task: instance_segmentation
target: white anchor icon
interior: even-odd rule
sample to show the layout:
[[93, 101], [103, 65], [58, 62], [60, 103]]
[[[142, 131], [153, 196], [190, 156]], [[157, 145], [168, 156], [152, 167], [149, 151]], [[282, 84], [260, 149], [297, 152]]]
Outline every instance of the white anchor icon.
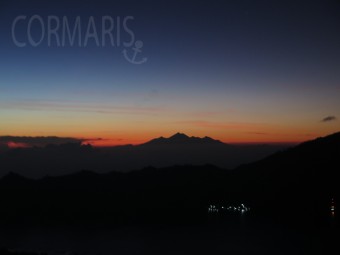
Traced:
[[143, 42], [139, 40], [138, 39], [135, 43], [133, 48], [132, 49], [134, 53], [131, 59], [128, 57], [127, 50], [125, 49], [122, 51], [124, 56], [127, 61], [133, 64], [142, 64], [146, 62], [147, 60], [147, 58], [145, 57], [141, 60], [140, 61], [136, 61], [137, 54], [142, 52]]

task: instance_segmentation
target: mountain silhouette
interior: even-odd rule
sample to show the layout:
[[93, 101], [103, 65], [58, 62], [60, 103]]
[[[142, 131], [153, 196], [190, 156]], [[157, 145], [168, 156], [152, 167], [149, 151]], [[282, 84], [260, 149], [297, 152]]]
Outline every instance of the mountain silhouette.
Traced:
[[19, 174], [12, 172], [10, 172], [0, 179], [0, 185], [9, 187], [13, 188], [14, 187], [22, 187], [27, 185], [33, 182], [34, 181], [30, 179]]
[[125, 172], [143, 168], [150, 166], [157, 167], [167, 167], [175, 165], [199, 165], [212, 164], [222, 168], [232, 168], [261, 159], [277, 151], [287, 148], [287, 145], [255, 145], [239, 146], [227, 144], [209, 137], [190, 137], [182, 133], [178, 133], [167, 138], [162, 137], [151, 140], [143, 144], [137, 145], [118, 146], [105, 148], [98, 148], [88, 145], [84, 145], [80, 142], [63, 144], [51, 144], [44, 147], [20, 148], [8, 150], [0, 153], [0, 177], [11, 171], [25, 176], [38, 178], [48, 175], [65, 175], [85, 169], [91, 169], [99, 173], [102, 173], [115, 170]]
[[[332, 198], [336, 199], [340, 199], [340, 188], [338, 184], [339, 168], [338, 170], [340, 151], [340, 132], [334, 134], [303, 143], [297, 146], [281, 152], [272, 155], [264, 159], [254, 163], [242, 166], [234, 170], [235, 177], [234, 188], [235, 192], [241, 194], [253, 203], [268, 209], [266, 205], [271, 204], [271, 210], [277, 210], [284, 211], [288, 210], [286, 204], [290, 204], [290, 208], [300, 208], [300, 212], [308, 211], [310, 213], [320, 210], [324, 215], [328, 213], [329, 203]], [[295, 214], [299, 212], [294, 210]]]
[[258, 178], [251, 180], [254, 182], [261, 180], [260, 176], [267, 178], [274, 178], [291, 183], [297, 181], [295, 180], [307, 181], [313, 178], [328, 178], [329, 183], [338, 174], [338, 170], [336, 166], [339, 164], [340, 148], [340, 132], [328, 136], [305, 142], [297, 146], [274, 154], [264, 159], [252, 164], [242, 166], [236, 169], [235, 172], [243, 173], [251, 178], [256, 174]]
[[322, 222], [329, 213], [329, 203], [332, 197], [336, 203], [340, 195], [340, 189], [337, 176], [340, 147], [340, 132], [332, 135], [307, 142], [281, 152], [276, 153], [262, 160], [230, 170], [222, 169], [212, 165], [194, 166], [176, 166], [158, 169], [151, 167], [126, 173], [114, 172], [100, 174], [89, 171], [82, 171], [69, 175], [54, 177], [47, 177], [36, 180], [31, 180], [16, 174], [10, 173], [0, 180], [0, 191], [2, 207], [0, 214], [0, 219], [17, 221], [21, 219], [50, 222], [67, 220], [74, 221], [113, 221], [117, 223], [143, 220], [178, 221], [182, 219], [186, 221], [204, 219], [208, 204], [237, 203], [245, 203], [251, 207], [254, 213], [274, 216], [291, 223], [295, 218], [301, 223]]
[[160, 137], [152, 140], [141, 145], [141, 146], [150, 145], [189, 145], [196, 144], [194, 145], [215, 144], [224, 144], [224, 143], [218, 140], [216, 140], [206, 136], [203, 138], [197, 137], [193, 137], [195, 136], [190, 137], [183, 133], [179, 133], [179, 132], [168, 138]]

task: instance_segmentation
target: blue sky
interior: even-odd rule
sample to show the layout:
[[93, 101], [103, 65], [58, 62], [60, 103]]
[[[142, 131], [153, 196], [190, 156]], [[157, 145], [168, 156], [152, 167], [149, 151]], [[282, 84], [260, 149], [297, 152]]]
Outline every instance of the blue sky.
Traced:
[[[61, 1], [50, 3], [43, 1], [3, 1], [0, 5], [0, 56], [0, 91], [0, 135], [53, 135], [87, 137], [101, 137], [137, 143], [158, 135], [169, 135], [174, 132], [181, 131], [200, 136], [210, 135], [225, 141], [240, 142], [302, 141], [307, 136], [317, 136], [337, 131], [339, 127], [337, 120], [327, 123], [319, 122], [326, 116], [340, 116], [340, 50], [339, 15], [340, 5], [338, 1], [246, 1], [159, 1], [155, 3], [150, 1]], [[129, 63], [122, 54], [123, 47], [96, 47], [94, 39], [85, 47], [57, 47], [56, 43], [48, 46], [46, 36], [38, 47], [17, 47], [13, 41], [11, 31], [13, 21], [20, 15], [26, 15], [27, 19], [18, 23], [15, 33], [20, 40], [27, 42], [28, 20], [34, 15], [40, 15], [46, 26], [48, 15], [54, 15], [61, 19], [64, 15], [71, 21], [80, 15], [82, 27], [86, 27], [89, 17], [93, 16], [100, 33], [101, 16], [122, 17], [131, 16], [135, 18], [128, 24], [137, 39], [143, 41], [144, 45], [138, 58], [147, 57], [147, 63], [136, 65]], [[38, 23], [33, 23], [32, 35], [38, 40], [41, 31]], [[127, 48], [130, 55], [133, 48]]]

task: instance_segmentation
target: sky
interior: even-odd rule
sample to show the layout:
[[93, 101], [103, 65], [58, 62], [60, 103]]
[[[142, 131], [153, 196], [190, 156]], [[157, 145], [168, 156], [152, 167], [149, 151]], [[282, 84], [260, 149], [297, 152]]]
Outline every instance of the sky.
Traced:
[[[0, 8], [0, 136], [54, 136], [90, 139], [103, 138], [92, 143], [96, 145], [137, 144], [159, 136], [170, 136], [178, 131], [194, 136], [208, 136], [230, 143], [255, 143], [298, 142], [340, 131], [340, 2], [335, 0], [311, 1], [86, 1], [17, 1], [1, 0]], [[73, 42], [68, 33], [72, 31], [78, 19], [79, 23]]]

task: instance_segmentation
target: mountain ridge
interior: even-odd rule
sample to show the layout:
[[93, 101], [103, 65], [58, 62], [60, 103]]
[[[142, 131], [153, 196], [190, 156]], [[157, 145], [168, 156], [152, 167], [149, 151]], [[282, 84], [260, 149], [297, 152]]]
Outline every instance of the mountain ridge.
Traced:
[[177, 132], [177, 133], [167, 138], [166, 138], [162, 136], [158, 138], [153, 139], [147, 142], [140, 145], [140, 146], [151, 145], [169, 145], [174, 144], [178, 145], [195, 144], [226, 144], [220, 141], [221, 140], [216, 140], [210, 137], [206, 136], [202, 138], [201, 137], [189, 136], [183, 133]]
[[26, 218], [40, 220], [40, 214], [48, 221], [68, 219], [72, 221], [76, 218], [85, 221], [92, 219], [96, 220], [147, 219], [174, 220], [187, 219], [205, 219], [207, 206], [211, 204], [236, 203], [244, 203], [250, 206], [255, 213], [276, 216], [287, 221], [297, 219], [299, 224], [302, 219], [308, 224], [316, 219], [325, 218], [329, 213], [329, 202], [333, 199], [338, 202], [340, 195], [337, 175], [338, 171], [337, 166], [340, 150], [340, 132], [332, 135], [305, 142], [295, 147], [275, 154], [257, 162], [240, 167], [230, 171], [210, 165], [195, 166], [187, 165], [158, 168], [150, 167], [126, 173], [110, 172], [101, 174], [84, 171], [64, 176], [48, 177], [33, 181], [11, 173], [8, 177], [0, 179], [0, 192], [2, 196], [3, 208], [0, 212], [0, 218], [19, 219]]
[[177, 133], [167, 138], [160, 137], [143, 144], [102, 148], [90, 146], [86, 144], [74, 143], [55, 145], [48, 145], [44, 147], [21, 148], [13, 149], [0, 153], [0, 177], [11, 171], [19, 173], [24, 176], [37, 178], [48, 175], [55, 176], [69, 174], [84, 169], [91, 169], [101, 173], [114, 170], [124, 172], [132, 171], [138, 169], [150, 166], [158, 168], [169, 167], [175, 165], [198, 165], [211, 164], [223, 168], [232, 169], [240, 165], [256, 161], [265, 157], [277, 151], [287, 148], [289, 145], [243, 145], [241, 146], [228, 144], [214, 139], [207, 136], [201, 138], [180, 133]]

